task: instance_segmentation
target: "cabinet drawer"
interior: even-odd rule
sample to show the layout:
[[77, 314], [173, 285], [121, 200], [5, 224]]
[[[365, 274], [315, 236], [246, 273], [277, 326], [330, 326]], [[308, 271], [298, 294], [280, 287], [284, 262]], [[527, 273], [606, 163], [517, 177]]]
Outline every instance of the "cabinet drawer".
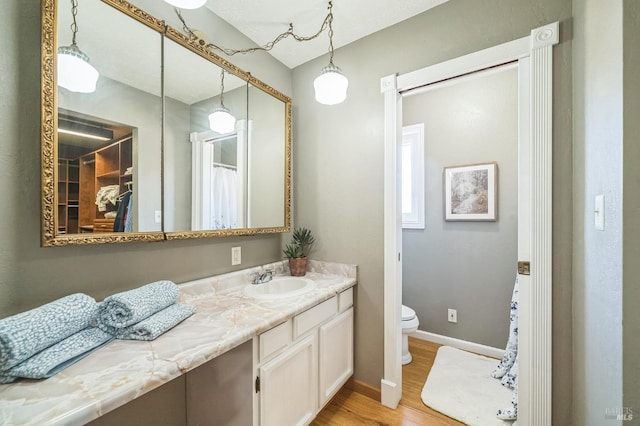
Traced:
[[338, 311], [341, 312], [345, 311], [347, 309], [353, 305], [353, 288], [349, 288], [349, 289], [344, 291], [338, 295]]
[[273, 328], [259, 336], [259, 351], [260, 363], [273, 354], [287, 346], [291, 341], [291, 322], [290, 320]]
[[293, 323], [294, 339], [295, 339], [304, 334], [308, 331], [317, 326], [337, 313], [337, 297], [334, 297], [294, 317]]
[[114, 224], [114, 219], [95, 219], [94, 222], [93, 232], [98, 233], [113, 232]]

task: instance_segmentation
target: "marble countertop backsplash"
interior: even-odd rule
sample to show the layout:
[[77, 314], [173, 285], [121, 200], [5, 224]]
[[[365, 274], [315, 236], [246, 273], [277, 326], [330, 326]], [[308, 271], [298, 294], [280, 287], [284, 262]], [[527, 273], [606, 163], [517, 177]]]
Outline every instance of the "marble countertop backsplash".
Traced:
[[180, 284], [180, 302], [194, 305], [197, 313], [153, 341], [114, 340], [51, 378], [43, 380], [21, 379], [14, 383], [0, 386], [0, 425], [83, 424], [121, 406], [251, 339], [255, 336], [273, 327], [355, 285], [357, 276], [357, 266], [315, 261], [310, 261], [306, 277], [317, 283], [316, 289], [302, 296], [276, 300], [258, 300], [242, 295], [242, 288], [251, 282], [251, 274], [272, 269], [277, 276], [290, 275], [286, 260], [270, 264]]

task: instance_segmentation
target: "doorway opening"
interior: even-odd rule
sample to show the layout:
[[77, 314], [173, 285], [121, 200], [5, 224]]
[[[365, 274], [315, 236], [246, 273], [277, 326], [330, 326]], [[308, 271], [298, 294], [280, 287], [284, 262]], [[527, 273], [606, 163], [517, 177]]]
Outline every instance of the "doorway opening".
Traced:
[[[407, 350], [409, 336], [446, 346], [438, 353], [438, 361], [433, 367], [429, 385], [424, 384], [433, 358], [420, 370], [412, 366], [403, 367], [403, 403], [417, 398], [420, 403], [410, 406], [431, 413], [427, 406], [464, 422], [472, 414], [482, 423], [494, 423], [497, 409], [511, 409], [512, 392], [489, 376], [502, 357], [510, 327], [510, 305], [514, 284], [517, 260], [518, 207], [518, 64], [514, 62], [402, 93], [403, 147], [401, 168], [403, 217], [402, 241], [403, 365], [416, 354], [418, 362], [425, 357], [420, 353], [423, 343], [412, 340], [412, 351]], [[415, 203], [404, 202], [409, 189], [417, 188], [423, 183], [423, 217], [406, 222], [405, 211]], [[479, 365], [473, 362], [462, 363], [450, 372], [446, 361], [466, 354], [450, 351], [451, 347], [499, 359], [492, 363], [488, 360]], [[407, 151], [407, 130], [415, 126], [424, 127], [423, 148]], [[483, 372], [487, 380], [479, 380], [483, 392], [471, 391], [474, 386], [457, 386]], [[420, 166], [417, 155], [422, 155], [424, 176], [422, 182], [412, 181]], [[436, 379], [443, 374], [452, 378], [460, 376], [453, 386]], [[404, 312], [415, 313], [415, 321], [406, 321]], [[454, 402], [465, 399], [464, 405]]]
[[551, 184], [552, 148], [551, 118], [552, 46], [558, 43], [558, 22], [532, 30], [530, 36], [402, 75], [384, 77], [380, 82], [385, 98], [385, 201], [384, 296], [385, 302], [384, 355], [384, 376], [381, 382], [382, 403], [395, 409], [402, 395], [401, 353], [402, 349], [401, 322], [402, 278], [402, 244], [400, 188], [398, 173], [401, 169], [400, 147], [403, 112], [403, 93], [416, 88], [516, 61], [518, 73], [518, 215], [518, 230], [517, 255], [520, 287], [519, 382], [519, 418], [522, 424], [551, 424]]

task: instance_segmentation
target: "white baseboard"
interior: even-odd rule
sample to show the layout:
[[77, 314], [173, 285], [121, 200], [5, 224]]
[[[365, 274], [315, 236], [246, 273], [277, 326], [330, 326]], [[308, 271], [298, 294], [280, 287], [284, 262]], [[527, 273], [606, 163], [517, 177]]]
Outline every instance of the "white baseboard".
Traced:
[[402, 395], [402, 390], [397, 384], [381, 378], [381, 401], [382, 405], [392, 409], [396, 409], [398, 405]]
[[457, 348], [463, 350], [494, 358], [501, 359], [504, 354], [504, 350], [463, 340], [428, 332], [418, 330], [410, 335], [411, 337]]

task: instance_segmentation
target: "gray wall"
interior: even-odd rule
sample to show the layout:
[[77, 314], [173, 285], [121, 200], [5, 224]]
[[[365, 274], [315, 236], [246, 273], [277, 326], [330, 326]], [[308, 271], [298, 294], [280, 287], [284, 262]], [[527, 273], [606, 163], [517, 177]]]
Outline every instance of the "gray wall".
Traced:
[[295, 222], [312, 228], [319, 241], [314, 258], [359, 264], [359, 272], [356, 302], [355, 335], [356, 342], [355, 378], [378, 388], [383, 370], [383, 99], [380, 93], [380, 78], [393, 73], [403, 73], [528, 35], [531, 29], [553, 21], [561, 21], [561, 43], [554, 48], [553, 120], [554, 160], [553, 314], [554, 424], [562, 425], [571, 424], [571, 229], [572, 214], [571, 129], [571, 45], [570, 40], [571, 0], [489, 0], [481, 2], [469, 0], [452, 0], [429, 11], [337, 50], [333, 60], [350, 78], [348, 97], [343, 104], [330, 107], [318, 104], [314, 101], [312, 82], [328, 61], [327, 55], [294, 68], [294, 178]]
[[[157, 279], [168, 279], [181, 282], [270, 262], [281, 259], [281, 235], [274, 235], [150, 243], [138, 243], [50, 248], [40, 248], [40, 32], [34, 29], [40, 28], [40, 2], [36, 0], [3, 2], [3, 11], [0, 15], [0, 37], [3, 53], [0, 57], [1, 76], [0, 81], [0, 132], [2, 139], [0, 153], [0, 205], [4, 206], [0, 228], [0, 318], [43, 304], [74, 292], [83, 292], [100, 299], [119, 291], [130, 289]], [[270, 63], [261, 63], [266, 82], [286, 93], [291, 93], [291, 71], [273, 59]], [[242, 265], [231, 267], [231, 246], [242, 246]]]
[[[640, 319], [636, 313], [640, 302], [640, 282], [635, 266], [640, 258], [640, 228], [638, 224], [640, 173], [637, 162], [640, 155], [638, 114], [640, 110], [640, 62], [637, 51], [640, 40], [640, 3], [627, 0], [605, 4], [591, 0], [574, 0], [573, 5], [575, 21], [574, 80], [574, 165], [574, 290], [574, 416], [576, 424], [595, 425], [602, 424], [605, 414], [616, 415], [625, 407], [635, 410], [634, 425], [640, 406]], [[605, 194], [605, 232], [594, 230], [593, 203], [596, 194]]]
[[192, 155], [190, 138], [191, 126], [190, 107], [184, 103], [167, 97], [165, 103], [165, 130], [163, 143], [164, 151], [164, 167], [163, 171], [164, 191], [164, 228], [168, 231], [182, 231], [191, 229], [191, 207]]
[[640, 42], [640, 2], [633, 0], [623, 0], [623, 82], [624, 86], [623, 105], [623, 144], [623, 188], [624, 200], [623, 223], [623, 319], [623, 406], [634, 408], [634, 421], [640, 416], [640, 355], [640, 316], [637, 311], [640, 304], [640, 276], [637, 270], [637, 263], [640, 258], [640, 192], [640, 168], [637, 163], [640, 158], [640, 91], [640, 58], [637, 53]]
[[249, 118], [251, 124], [248, 161], [248, 215], [247, 220], [248, 226], [252, 228], [284, 226], [284, 216], [285, 200], [284, 196], [285, 178], [284, 170], [285, 166], [285, 104], [267, 93], [255, 87], [249, 86]]
[[[517, 231], [518, 73], [517, 67], [493, 74], [480, 76], [415, 95], [405, 96], [403, 100], [403, 125], [425, 123], [425, 229], [403, 229], [403, 303], [415, 310], [420, 322], [420, 330], [504, 349], [508, 337], [510, 301], [514, 283], [517, 255]], [[443, 202], [443, 167], [493, 162], [498, 164], [498, 220], [494, 222], [445, 222]], [[456, 309], [458, 322], [454, 324], [447, 321], [447, 308]]]
[[[573, 1], [575, 21], [574, 66], [574, 282], [573, 302], [574, 320], [574, 404], [576, 425], [603, 425], [605, 408], [618, 408], [622, 406], [622, 189], [623, 132], [622, 124], [623, 95], [622, 63], [622, 2]], [[597, 194], [605, 194], [605, 232], [594, 229], [594, 199]]]

